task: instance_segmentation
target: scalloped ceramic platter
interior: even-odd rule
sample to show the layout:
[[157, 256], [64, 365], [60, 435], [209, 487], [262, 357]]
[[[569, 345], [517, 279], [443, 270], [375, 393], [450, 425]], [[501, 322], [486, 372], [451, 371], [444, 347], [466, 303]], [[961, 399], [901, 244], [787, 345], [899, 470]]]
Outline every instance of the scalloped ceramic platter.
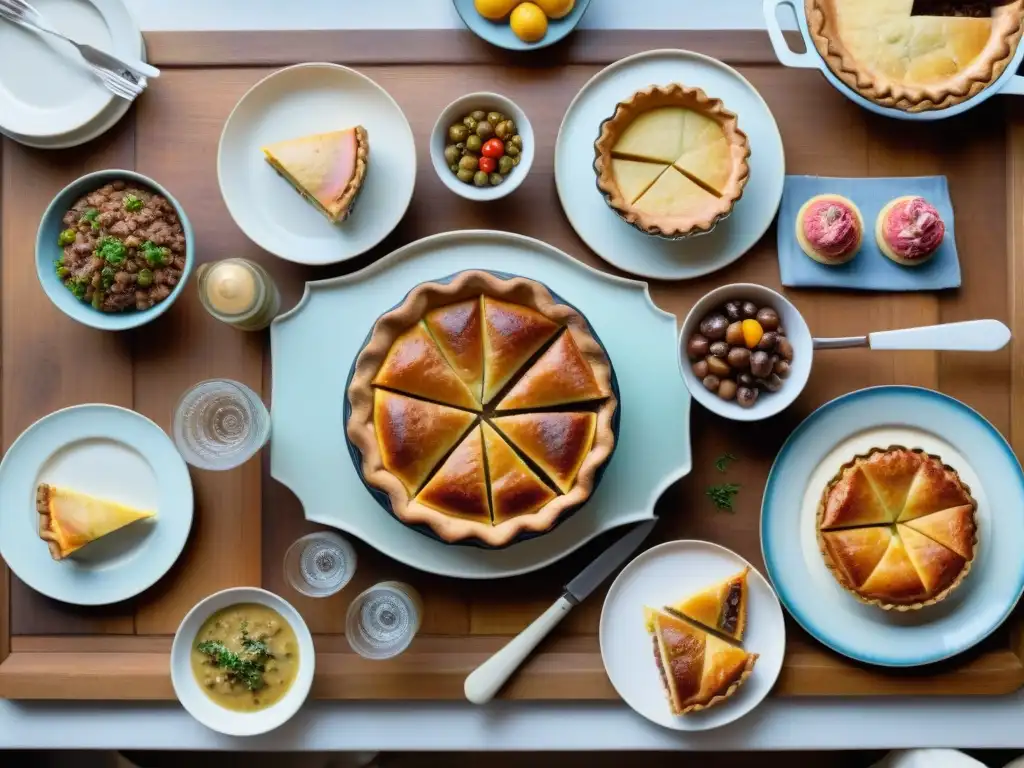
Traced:
[[[586, 244], [606, 261], [627, 272], [654, 279], [677, 280], [694, 278], [723, 268], [745, 254], [767, 230], [775, 216], [781, 199], [785, 172], [784, 152], [779, 129], [768, 107], [754, 87], [734, 69], [710, 57], [684, 50], [657, 50], [631, 56], [610, 65], [588, 81], [570, 104], [558, 133], [555, 150], [555, 178], [558, 195], [569, 222]], [[721, 98], [727, 108], [738, 115], [739, 127], [748, 134], [751, 150], [750, 179], [732, 213], [707, 234], [673, 241], [647, 235], [624, 222], [609, 208], [596, 185], [594, 147], [602, 122], [613, 115], [617, 104], [644, 87], [674, 82], [703, 88], [710, 96]]]
[[609, 678], [618, 693], [631, 708], [652, 722], [667, 728], [684, 731], [706, 730], [728, 724], [750, 712], [769, 694], [781, 670], [785, 652], [785, 621], [779, 601], [767, 580], [752, 565], [748, 577], [749, 598], [748, 619], [742, 645], [745, 650], [760, 654], [751, 676], [729, 700], [705, 710], [678, 717], [671, 712], [654, 658], [651, 638], [644, 626], [643, 607], [648, 606], [656, 608], [669, 604], [739, 571], [750, 564], [734, 552], [714, 543], [696, 540], [682, 540], [663, 543], [639, 555], [623, 569], [613, 583], [604, 602], [599, 627], [602, 658]]
[[[234, 221], [261, 248], [289, 261], [313, 265], [333, 264], [357, 257], [381, 242], [399, 223], [411, 202], [416, 176], [416, 152], [412, 130], [401, 108], [381, 86], [353, 69], [330, 63], [299, 64], [277, 71], [254, 85], [240, 100], [225, 123], [218, 147], [217, 168], [221, 194]], [[348, 219], [336, 225], [327, 220], [266, 162], [261, 148], [272, 142], [348, 128], [360, 124], [368, 131], [370, 148], [367, 176]]]
[[[1024, 589], [1024, 474], [1009, 445], [989, 422], [961, 402], [932, 390], [902, 386], [881, 386], [853, 392], [823, 405], [800, 424], [781, 449], [769, 475], [762, 505], [761, 530], [762, 549], [768, 573], [784, 605], [805, 630], [835, 651], [862, 662], [893, 667], [909, 667], [941, 661], [976, 645], [1005, 621]], [[922, 448], [956, 469], [977, 501], [978, 547], [972, 569], [961, 586], [944, 601], [914, 612], [885, 611], [862, 603], [846, 592], [827, 570], [817, 544], [815, 526], [818, 503], [825, 486], [843, 463], [871, 448], [893, 445]], [[998, 499], [998, 511], [991, 504]]]
[[[413, 243], [352, 275], [307, 284], [301, 304], [274, 321], [271, 330], [273, 391], [271, 457], [271, 475], [292, 490], [303, 505], [306, 518], [353, 534], [388, 556], [421, 570], [451, 577], [486, 579], [529, 573], [561, 558], [605, 530], [651, 518], [656, 500], [668, 486], [689, 472], [691, 465], [689, 430], [690, 396], [676, 368], [676, 317], [653, 306], [645, 284], [601, 273], [542, 242], [514, 234], [485, 231], [443, 233]], [[342, 414], [346, 382], [352, 362], [377, 318], [400, 302], [415, 285], [474, 268], [501, 269], [542, 282], [584, 314], [607, 349], [618, 376], [622, 417], [619, 444], [597, 491], [583, 508], [549, 533], [497, 551], [445, 544], [401, 524], [379, 506], [358, 477], [346, 447]]]
[[[170, 438], [155, 423], [134, 411], [110, 405], [88, 404], [56, 411], [34, 423], [15, 441], [0, 464], [0, 554], [14, 573], [31, 588], [55, 600], [80, 605], [103, 605], [126, 600], [149, 588], [173, 566], [186, 544], [193, 517], [193, 494], [189, 471]], [[61, 562], [53, 560], [46, 543], [38, 537], [39, 519], [35, 506], [36, 488], [42, 482], [69, 488], [158, 513], [156, 519], [136, 522], [86, 546]]]

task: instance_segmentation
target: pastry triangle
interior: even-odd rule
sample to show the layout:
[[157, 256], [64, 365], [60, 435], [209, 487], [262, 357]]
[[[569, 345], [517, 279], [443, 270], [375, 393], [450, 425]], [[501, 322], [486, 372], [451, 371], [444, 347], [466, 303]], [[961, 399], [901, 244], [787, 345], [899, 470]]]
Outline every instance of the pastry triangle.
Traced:
[[974, 557], [974, 544], [976, 529], [974, 518], [974, 507], [970, 505], [962, 505], [906, 521], [905, 526], [921, 533], [958, 554], [968, 561]]
[[383, 466], [404, 484], [410, 496], [416, 492], [439, 462], [467, 431], [476, 418], [473, 413], [383, 390], [377, 389], [374, 393], [374, 423]]
[[688, 110], [678, 107], [669, 106], [652, 109], [638, 115], [625, 129], [612, 149], [612, 155], [667, 165], [673, 162], [680, 153], [685, 121]]
[[567, 331], [556, 340], [526, 372], [498, 404], [496, 409], [500, 411], [543, 408], [551, 406], [572, 404], [600, 399], [608, 395], [598, 383], [593, 370], [580, 351], [571, 331]]
[[872, 574], [887, 552], [893, 536], [891, 526], [873, 526], [869, 527], [825, 531], [821, 532], [822, 542], [832, 561], [840, 570], [847, 584], [858, 589]]
[[905, 504], [898, 518], [898, 522], [904, 522], [939, 511], [958, 506], [973, 505], [973, 501], [954, 472], [945, 468], [939, 461], [929, 458], [924, 460], [908, 492]]
[[480, 408], [479, 400], [449, 364], [423, 323], [418, 323], [395, 339], [372, 384], [458, 407], [475, 410]]
[[728, 695], [729, 689], [735, 684], [743, 681], [745, 673], [751, 671], [758, 658], [758, 654], [750, 654], [743, 649], [713, 635], [708, 635], [706, 640], [701, 690], [694, 703], [701, 704], [708, 704], [717, 696]]
[[491, 490], [492, 519], [495, 525], [517, 516], [535, 512], [556, 497], [555, 493], [539, 478], [489, 424], [483, 422], [482, 429]]
[[676, 617], [660, 612], [654, 612], [651, 621], [655, 659], [673, 713], [682, 714], [690, 701], [701, 692], [705, 660], [705, 651], [708, 635], [701, 630]]
[[596, 414], [591, 412], [546, 412], [542, 413], [527, 413], [493, 418], [493, 424], [501, 433], [546, 474], [564, 494], [573, 487], [579, 469], [592, 447], [597, 423]]
[[480, 428], [475, 426], [449, 456], [416, 497], [417, 501], [449, 515], [490, 523], [490, 511], [485, 471], [483, 445]]
[[927, 591], [932, 594], [940, 591], [949, 585], [962, 570], [966, 560], [952, 550], [938, 543], [921, 533], [900, 523], [897, 528], [907, 553]]
[[425, 315], [425, 325], [449, 364], [466, 384], [477, 399], [481, 397], [483, 382], [483, 342], [480, 313], [480, 301], [476, 298], [435, 309]]
[[612, 174], [624, 199], [630, 205], [644, 193], [667, 168], [664, 164], [621, 159], [611, 159]]
[[912, 603], [927, 597], [928, 593], [899, 536], [892, 535], [887, 549], [882, 559], [871, 574], [860, 587], [860, 593], [870, 598], [878, 598], [888, 603]]
[[515, 374], [560, 328], [556, 323], [535, 310], [521, 305], [506, 302], [484, 295], [481, 300], [484, 325], [484, 366], [483, 403], [489, 403]]
[[677, 613], [703, 626], [741, 642], [746, 624], [748, 591], [747, 582], [747, 575], [750, 570], [748, 566], [742, 571], [712, 585], [667, 608], [670, 612]]
[[827, 493], [827, 500], [822, 515], [821, 530], [888, 523], [894, 519], [883, 505], [873, 486], [864, 473], [860, 463], [845, 470], [839, 479]]
[[640, 198], [635, 201], [634, 207], [637, 211], [658, 216], [671, 216], [686, 211], [701, 210], [717, 204], [717, 197], [699, 186], [674, 167], [670, 167]]
[[720, 140], [704, 148], [686, 151], [673, 163], [674, 167], [717, 196], [722, 196], [722, 192], [733, 173], [730, 144], [723, 135]]
[[125, 505], [93, 497], [73, 490], [40, 484], [37, 489], [37, 511], [39, 515], [39, 537], [48, 542], [52, 557], [56, 560], [61, 560], [86, 545], [134, 522], [157, 516], [154, 511], [136, 509]]
[[904, 508], [909, 490], [922, 464], [921, 454], [906, 450], [877, 452], [859, 465], [870, 482], [891, 519], [895, 520]]

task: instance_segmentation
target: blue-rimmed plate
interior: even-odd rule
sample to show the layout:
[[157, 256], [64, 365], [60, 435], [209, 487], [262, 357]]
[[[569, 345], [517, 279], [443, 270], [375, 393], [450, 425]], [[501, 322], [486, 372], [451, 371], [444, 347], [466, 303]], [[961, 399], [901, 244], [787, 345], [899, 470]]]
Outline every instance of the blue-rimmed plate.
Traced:
[[[39, 420], [18, 437], [0, 464], [0, 555], [21, 580], [38, 592], [57, 600], [80, 605], [104, 605], [128, 599], [150, 587], [170, 569], [181, 553], [188, 538], [193, 516], [193, 491], [187, 467], [169, 437], [155, 423], [134, 411], [110, 405], [90, 404], [59, 410]], [[94, 496], [157, 512], [156, 518], [135, 523], [91, 543], [61, 561], [52, 560], [47, 543], [38, 537], [38, 516], [35, 506], [36, 487], [41, 482], [71, 488]]]
[[[891, 667], [909, 667], [941, 661], [972, 647], [993, 632], [1009, 616], [1024, 588], [1024, 472], [1009, 445], [991, 423], [960, 401], [929, 389], [901, 386], [883, 386], [856, 391], [825, 404], [802, 422], [782, 447], [769, 475], [762, 505], [761, 528], [762, 549], [767, 571], [783, 604], [803, 628], [828, 647], [858, 661]], [[825, 567], [816, 539], [815, 524], [817, 507], [823, 488], [845, 461], [872, 448], [894, 445], [921, 448], [957, 470], [978, 502], [978, 548], [972, 570], [960, 587], [942, 602], [913, 612], [886, 611], [858, 602], [842, 588]]]
[[518, 38], [512, 30], [507, 19], [499, 21], [490, 21], [479, 14], [475, 8], [474, 0], [452, 0], [459, 15], [469, 29], [484, 40], [496, 46], [509, 50], [520, 51], [533, 50], [549, 46], [563, 39], [578, 25], [590, 4], [590, 0], [576, 0], [573, 10], [561, 19], [549, 19], [547, 31], [542, 39], [533, 43], [527, 43]]

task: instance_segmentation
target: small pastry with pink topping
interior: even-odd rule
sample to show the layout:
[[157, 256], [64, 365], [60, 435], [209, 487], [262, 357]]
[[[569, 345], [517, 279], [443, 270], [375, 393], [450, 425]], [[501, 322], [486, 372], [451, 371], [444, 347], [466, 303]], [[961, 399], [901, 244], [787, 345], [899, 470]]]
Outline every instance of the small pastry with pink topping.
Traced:
[[945, 225], [937, 210], [921, 196], [905, 196], [894, 199], [882, 208], [877, 220], [875, 233], [878, 245], [883, 254], [895, 262], [907, 266], [917, 266], [927, 262], [936, 252], [944, 239]]
[[850, 199], [834, 194], [826, 194], [813, 197], [802, 206], [796, 217], [796, 237], [803, 251], [812, 259], [827, 266], [843, 264], [854, 258], [861, 246], [864, 224], [860, 211]]

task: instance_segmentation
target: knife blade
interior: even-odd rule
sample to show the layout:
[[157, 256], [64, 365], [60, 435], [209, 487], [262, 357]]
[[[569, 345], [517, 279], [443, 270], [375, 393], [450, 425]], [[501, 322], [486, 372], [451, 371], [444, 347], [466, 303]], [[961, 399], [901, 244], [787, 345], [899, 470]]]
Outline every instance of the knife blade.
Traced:
[[472, 672], [465, 680], [464, 691], [466, 698], [472, 703], [483, 704], [491, 700], [494, 696], [547, 634], [556, 627], [568, 612], [582, 601], [636, 550], [649, 534], [657, 522], [656, 518], [638, 525], [603, 552], [566, 585], [560, 598], [539, 617], [517, 636]]

